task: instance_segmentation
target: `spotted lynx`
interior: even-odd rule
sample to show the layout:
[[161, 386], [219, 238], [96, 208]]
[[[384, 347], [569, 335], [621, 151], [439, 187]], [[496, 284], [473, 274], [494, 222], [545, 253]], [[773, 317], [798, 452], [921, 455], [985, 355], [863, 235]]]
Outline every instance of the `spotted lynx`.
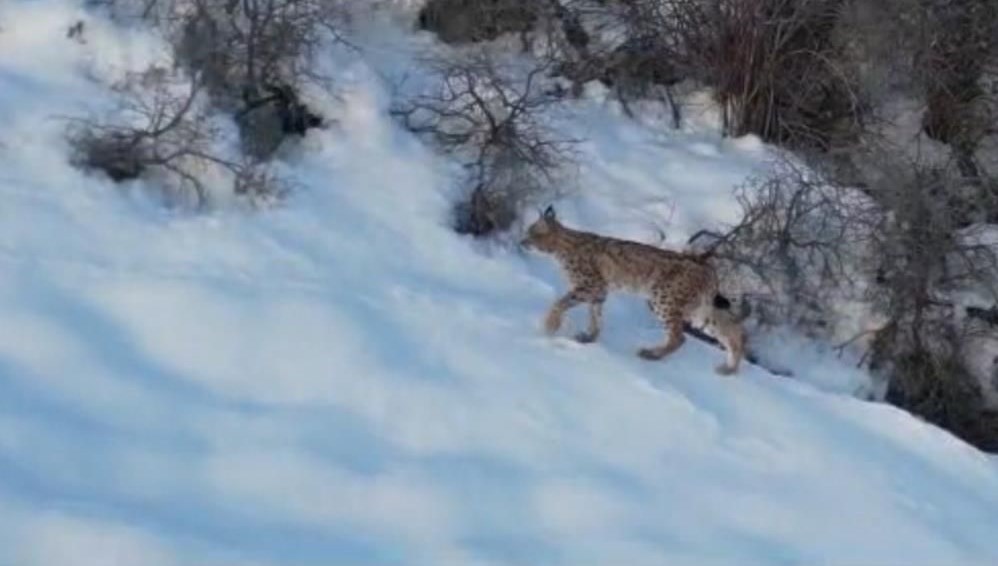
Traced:
[[523, 242], [524, 246], [552, 255], [559, 262], [569, 281], [571, 288], [565, 295], [556, 301], [547, 314], [544, 325], [547, 332], [552, 335], [560, 328], [564, 312], [580, 304], [589, 303], [589, 329], [575, 336], [579, 342], [588, 343], [598, 339], [602, 322], [602, 307], [610, 289], [620, 289], [647, 295], [650, 308], [667, 327], [667, 338], [662, 345], [639, 349], [638, 356], [650, 360], [661, 359], [678, 349], [684, 341], [683, 328], [684, 320], [703, 327], [727, 349], [726, 362], [715, 369], [722, 376], [735, 373], [744, 354], [745, 336], [742, 327], [730, 310], [730, 303], [718, 293], [718, 283], [715, 270], [697, 255], [665, 250], [641, 243], [612, 238], [568, 228], [560, 223], [552, 207], [548, 207], [539, 219], [530, 226]]

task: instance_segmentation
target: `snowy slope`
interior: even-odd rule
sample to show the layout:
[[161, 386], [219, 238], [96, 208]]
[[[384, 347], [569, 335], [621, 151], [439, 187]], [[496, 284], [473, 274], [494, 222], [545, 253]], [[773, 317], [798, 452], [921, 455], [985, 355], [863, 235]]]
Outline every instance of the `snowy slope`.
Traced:
[[[11, 0], [0, 5], [0, 431], [0, 565], [323, 564], [857, 564], [977, 564], [998, 561], [998, 463], [947, 434], [888, 406], [866, 403], [748, 368], [736, 379], [720, 379], [711, 372], [720, 352], [693, 341], [664, 363], [645, 363], [632, 354], [660, 336], [638, 299], [611, 299], [603, 342], [585, 347], [540, 336], [538, 319], [562, 286], [548, 261], [458, 238], [447, 228], [452, 168], [386, 118], [389, 63], [372, 68], [356, 55], [339, 60], [338, 128], [313, 134], [286, 168], [300, 186], [285, 207], [252, 215], [232, 208], [201, 215], [165, 212], [136, 190], [127, 192], [68, 167], [56, 118], [99, 105], [104, 88], [89, 80], [143, 65], [163, 53], [156, 41], [91, 20], [87, 46], [66, 41], [65, 29], [79, 14], [67, 2]], [[580, 105], [578, 128], [590, 136], [577, 193], [558, 205], [570, 223], [648, 240], [663, 226], [672, 244], [700, 225], [732, 219], [729, 188], [761, 165], [766, 150], [750, 140], [724, 142], [703, 130], [655, 135], [591, 101]], [[864, 378], [820, 356], [787, 354], [800, 373], [824, 384], [852, 384]]]

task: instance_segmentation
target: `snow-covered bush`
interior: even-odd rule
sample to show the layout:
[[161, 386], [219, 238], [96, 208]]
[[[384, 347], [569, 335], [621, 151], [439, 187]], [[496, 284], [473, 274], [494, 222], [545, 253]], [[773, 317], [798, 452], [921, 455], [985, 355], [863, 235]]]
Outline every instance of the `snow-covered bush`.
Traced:
[[266, 159], [274, 153], [286, 137], [305, 134], [306, 129], [323, 126], [323, 117], [305, 104], [300, 95], [306, 83], [328, 83], [328, 77], [317, 71], [317, 53], [331, 41], [342, 41], [341, 33], [347, 18], [347, 3], [340, 0], [91, 0], [91, 4], [102, 6], [116, 19], [153, 27], [173, 44], [176, 64], [199, 78], [203, 88], [210, 95], [215, 106], [234, 115], [239, 126], [244, 151], [256, 159]]
[[790, 324], [811, 334], [829, 338], [835, 337], [841, 317], [837, 310], [842, 301], [857, 300], [869, 255], [871, 232], [883, 212], [870, 198], [856, 190], [831, 183], [812, 170], [786, 160], [774, 167], [770, 174], [751, 180], [737, 190], [736, 197], [742, 209], [741, 221], [724, 234], [705, 230], [692, 235], [689, 243], [713, 257], [728, 274], [727, 278], [737, 280], [742, 291], [749, 299], [755, 322], [769, 326]]
[[986, 434], [977, 428], [981, 419], [989, 419], [983, 389], [989, 376], [975, 375], [969, 363], [974, 356], [972, 334], [995, 332], [979, 324], [982, 300], [994, 301], [998, 294], [998, 252], [993, 245], [973, 239], [966, 229], [966, 215], [956, 199], [948, 205], [943, 195], [956, 194], [966, 183], [956, 163], [949, 168], [927, 167], [918, 163], [882, 164], [895, 174], [874, 188], [876, 197], [892, 211], [877, 231], [874, 253], [878, 263], [875, 285], [869, 288], [870, 299], [886, 321], [872, 342], [871, 367], [890, 376], [888, 399], [979, 445], [998, 446], [998, 428]]
[[880, 156], [879, 176], [872, 177], [862, 190], [837, 184], [811, 170], [782, 161], [771, 173], [738, 189], [737, 198], [742, 207], [742, 220], [726, 232], [700, 231], [689, 242], [717, 262], [728, 281], [736, 282], [756, 329], [787, 326], [808, 335], [854, 349], [859, 362], [886, 379], [885, 399], [949, 430], [973, 444], [991, 450], [998, 448], [998, 424], [991, 388], [993, 364], [979, 364], [983, 344], [997, 340], [998, 248], [980, 225], [968, 225], [968, 214], [957, 195], [973, 188], [954, 162], [948, 167], [901, 161], [888, 152]]
[[71, 160], [77, 167], [103, 172], [117, 183], [142, 178], [155, 181], [171, 203], [189, 203], [199, 207], [210, 201], [209, 183], [220, 175], [231, 179], [234, 193], [255, 199], [277, 197], [286, 192], [282, 182], [265, 171], [263, 166], [252, 160], [229, 157], [221, 148], [223, 133], [222, 127], [205, 102], [202, 85], [195, 79], [155, 66], [143, 72], [128, 74], [112, 88], [120, 104], [111, 115], [71, 120], [67, 134], [72, 151]]
[[245, 150], [258, 158], [265, 158], [275, 151], [283, 138], [289, 135], [302, 135], [307, 129], [322, 125], [322, 117], [301, 102], [299, 92], [307, 81], [324, 81], [328, 78], [316, 71], [315, 56], [326, 41], [339, 39], [339, 30], [345, 18], [342, 2], [316, 0], [171, 0], [181, 16], [170, 32], [174, 35], [178, 62], [202, 76], [206, 87], [219, 106], [236, 113]]

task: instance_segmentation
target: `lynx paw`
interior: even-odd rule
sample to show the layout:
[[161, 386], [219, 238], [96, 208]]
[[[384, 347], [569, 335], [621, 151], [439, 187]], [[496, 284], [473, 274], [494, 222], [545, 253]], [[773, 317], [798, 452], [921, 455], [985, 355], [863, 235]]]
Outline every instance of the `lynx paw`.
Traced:
[[726, 364], [723, 364], [716, 367], [715, 371], [718, 375], [727, 376], [732, 375], [736, 373], [736, 368], [730, 366]]
[[665, 351], [659, 347], [654, 348], [641, 348], [638, 352], [638, 356], [643, 359], [648, 360], [658, 360], [662, 359], [665, 355]]
[[548, 315], [544, 322], [544, 328], [545, 332], [549, 335], [553, 335], [560, 329], [561, 325], [561, 318], [555, 315]]

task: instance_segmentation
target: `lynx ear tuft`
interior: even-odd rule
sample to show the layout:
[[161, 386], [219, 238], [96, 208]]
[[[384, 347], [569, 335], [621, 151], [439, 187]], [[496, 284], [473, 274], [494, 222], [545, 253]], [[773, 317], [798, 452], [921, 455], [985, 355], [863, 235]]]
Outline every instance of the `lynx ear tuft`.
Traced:
[[543, 212], [543, 218], [549, 220], [556, 219], [556, 214], [553, 208], [550, 204]]

